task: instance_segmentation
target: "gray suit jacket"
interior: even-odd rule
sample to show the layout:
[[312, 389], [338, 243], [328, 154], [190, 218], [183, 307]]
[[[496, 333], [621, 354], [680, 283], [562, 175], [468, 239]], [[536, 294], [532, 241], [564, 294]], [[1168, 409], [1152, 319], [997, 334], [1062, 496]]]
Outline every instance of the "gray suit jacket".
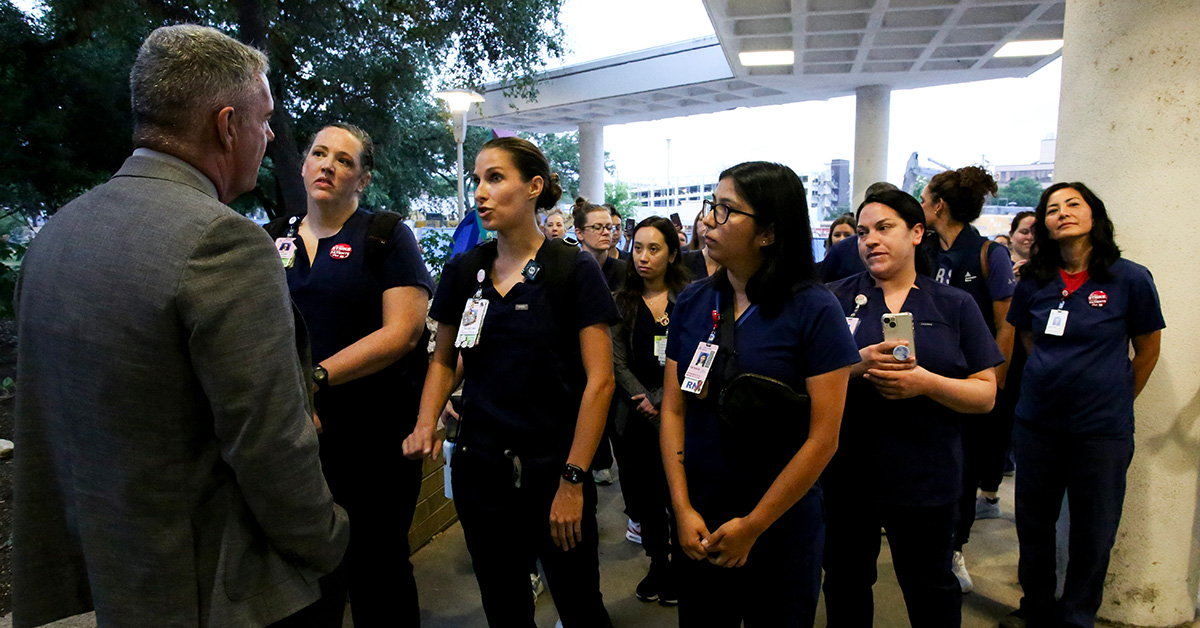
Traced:
[[134, 154], [111, 180], [89, 191], [57, 212], [29, 246], [17, 292], [19, 390], [15, 426], [14, 627], [32, 626], [94, 609], [100, 627], [264, 626], [293, 613], [319, 598], [318, 577], [339, 565], [349, 536], [345, 513], [334, 504], [319, 467], [316, 434], [305, 406], [308, 381], [297, 354], [294, 325], [283, 268], [266, 232], [215, 199], [211, 183], [197, 171], [170, 157]]

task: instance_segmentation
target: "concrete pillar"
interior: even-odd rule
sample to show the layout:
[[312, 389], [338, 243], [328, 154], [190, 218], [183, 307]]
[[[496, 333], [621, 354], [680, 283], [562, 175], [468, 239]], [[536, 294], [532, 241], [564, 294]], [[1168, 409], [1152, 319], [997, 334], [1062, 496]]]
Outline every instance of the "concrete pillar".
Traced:
[[852, 176], [852, 186], [853, 194], [850, 200], [850, 210], [853, 211], [864, 198], [866, 188], [875, 182], [886, 180], [886, 175], [890, 113], [890, 86], [874, 85], [856, 88], [856, 110], [854, 164]]
[[1195, 188], [1200, 166], [1200, 3], [1174, 0], [1109, 1], [1105, 0], [1067, 0], [1055, 181], [1083, 181], [1103, 199], [1114, 222], [1123, 255], [1149, 268], [1154, 276], [1167, 322], [1158, 366], [1136, 405], [1136, 444], [1122, 520], [1107, 577], [1101, 618], [1127, 625], [1153, 627], [1177, 626], [1195, 619], [1197, 560], [1197, 497], [1200, 442], [1200, 294], [1195, 281], [1195, 256], [1180, 253], [1193, 250], [1200, 236], [1195, 210]]
[[604, 153], [603, 126], [597, 123], [589, 123], [579, 124], [580, 172], [580, 195], [595, 204], [604, 204]]

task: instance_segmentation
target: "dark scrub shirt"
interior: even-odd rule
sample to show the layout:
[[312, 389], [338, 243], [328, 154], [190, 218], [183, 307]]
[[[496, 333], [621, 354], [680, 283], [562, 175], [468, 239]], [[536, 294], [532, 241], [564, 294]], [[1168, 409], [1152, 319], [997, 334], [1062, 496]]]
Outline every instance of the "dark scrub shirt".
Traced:
[[[900, 400], [886, 400], [866, 378], [851, 378], [838, 451], [826, 472], [832, 481], [847, 481], [870, 487], [878, 502], [909, 506], [938, 506], [957, 501], [962, 493], [962, 470], [961, 421], [969, 419], [926, 396]], [[918, 363], [929, 372], [959, 380], [1004, 362], [1002, 356], [974, 300], [965, 292], [920, 275], [899, 311], [913, 314], [915, 351]], [[860, 349], [883, 341], [882, 315], [888, 312], [882, 289], [876, 287], [871, 274], [865, 272], [830, 285], [846, 318], [854, 312], [856, 295], [866, 295], [867, 301], [854, 315], [859, 321], [854, 337], [856, 346]]]
[[[632, 333], [630, 350], [627, 366], [630, 371], [647, 390], [662, 388], [664, 373], [664, 368], [654, 353], [654, 338], [668, 335], [669, 325], [659, 324], [643, 300], [639, 300], [636, 316]], [[668, 319], [673, 315], [675, 304], [668, 301], [666, 312]]]
[[[511, 448], [521, 454], [565, 455], [572, 442], [583, 391], [569, 375], [579, 372], [578, 353], [559, 347], [558, 324], [566, 324], [576, 331], [598, 323], [610, 325], [620, 320], [596, 259], [581, 251], [575, 258], [572, 278], [565, 287], [573, 292], [568, 299], [575, 316], [570, 321], [554, 321], [545, 280], [516, 283], [506, 296], [501, 297], [488, 276], [484, 278], [482, 295], [489, 303], [477, 346], [461, 350], [464, 370], [462, 425], [459, 442], [496, 452]], [[458, 327], [468, 295], [457, 294], [463, 256], [458, 255], [445, 266], [431, 310], [433, 320]], [[578, 334], [570, 334], [577, 344]]]
[[[966, 291], [974, 298], [994, 337], [998, 321], [994, 321], [993, 303], [1011, 298], [1014, 292], [1016, 283], [1012, 269], [1011, 257], [1006, 247], [992, 243], [981, 235], [974, 226], [966, 224], [948, 250], [942, 250], [938, 245], [935, 279], [943, 285], [953, 285]], [[989, 242], [988, 261], [988, 274], [986, 280], [979, 276], [982, 272], [980, 253], [984, 242]], [[954, 276], [955, 272], [964, 269], [960, 278]], [[937, 242], [936, 234], [931, 233], [928, 237]]]
[[689, 273], [689, 280], [693, 282], [703, 280], [708, 278], [707, 264], [702, 251], [696, 250], [683, 250], [683, 262]]
[[845, 278], [867, 270], [859, 255], [858, 246], [858, 237], [854, 236], [843, 239], [833, 245], [827, 252], [825, 257], [818, 266], [818, 270], [821, 281], [828, 283]]
[[1134, 430], [1134, 375], [1128, 351], [1130, 338], [1163, 329], [1165, 325], [1157, 292], [1151, 274], [1145, 267], [1121, 258], [1110, 267], [1111, 280], [1102, 281], [1092, 276], [1065, 301], [1063, 308], [1068, 314], [1064, 335], [1060, 337], [1045, 334], [1050, 311], [1058, 308], [1064, 284], [1059, 274], [1040, 288], [1032, 277], [1025, 278], [1017, 285], [1007, 320], [1019, 330], [1033, 332], [1033, 350], [1026, 363], [1015, 419], [1031, 427], [1075, 434], [1110, 437], [1131, 435]]
[[[372, 213], [358, 208], [336, 234], [320, 240], [311, 266], [302, 238], [296, 237], [297, 252], [293, 266], [286, 273], [292, 299], [303, 315], [311, 340], [313, 364], [317, 364], [382, 327], [382, 293], [387, 289], [404, 286], [418, 286], [432, 294], [433, 284], [411, 230], [400, 221], [391, 235], [392, 248], [382, 264], [378, 278], [366, 265], [366, 237]], [[328, 387], [317, 395], [318, 411], [321, 416], [336, 408], [395, 405], [397, 395], [419, 396], [423, 374], [417, 371], [427, 365], [424, 347], [418, 347], [409, 356], [376, 373], [341, 385]], [[398, 432], [410, 433], [416, 416], [396, 417]], [[339, 431], [339, 426], [325, 421], [326, 432]], [[398, 382], [410, 390], [397, 389]], [[342, 255], [348, 246], [348, 255]]]
[[623, 284], [629, 266], [629, 262], [611, 257], [606, 257], [601, 267], [603, 276], [606, 284], [610, 292], [617, 292]]
[[[817, 284], [795, 292], [776, 316], [766, 316], [757, 305], [747, 309], [737, 321], [736, 344], [738, 373], [757, 373], [785, 382], [798, 392], [806, 392], [806, 380], [860, 361], [837, 303], [830, 292]], [[714, 368], [708, 379], [710, 392], [704, 400], [685, 392], [687, 407], [685, 425], [685, 466], [691, 502], [710, 524], [749, 514], [775, 479], [779, 470], [763, 474], [755, 462], [760, 453], [751, 445], [773, 435], [767, 431], [755, 432], [751, 425], [749, 439], [745, 429], [727, 425], [717, 417], [715, 401], [719, 376]], [[680, 295], [674, 309], [668, 339], [667, 356], [678, 363], [678, 379], [681, 383], [698, 344], [706, 341], [712, 328], [717, 290], [711, 281], [693, 283]], [[721, 296], [727, 304], [732, 294], [727, 292]]]

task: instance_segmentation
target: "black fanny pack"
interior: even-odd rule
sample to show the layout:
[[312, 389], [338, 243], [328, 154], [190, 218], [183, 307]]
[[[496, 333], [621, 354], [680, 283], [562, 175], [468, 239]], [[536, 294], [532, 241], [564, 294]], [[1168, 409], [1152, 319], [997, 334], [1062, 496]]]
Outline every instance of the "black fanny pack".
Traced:
[[724, 355], [722, 385], [717, 396], [717, 411], [719, 419], [737, 435], [753, 439], [762, 453], [762, 461], [773, 468], [783, 469], [807, 439], [810, 425], [811, 399], [806, 393], [798, 392], [787, 383], [761, 374], [740, 372], [736, 347], [736, 322], [730, 297], [730, 306], [721, 309], [718, 356]]

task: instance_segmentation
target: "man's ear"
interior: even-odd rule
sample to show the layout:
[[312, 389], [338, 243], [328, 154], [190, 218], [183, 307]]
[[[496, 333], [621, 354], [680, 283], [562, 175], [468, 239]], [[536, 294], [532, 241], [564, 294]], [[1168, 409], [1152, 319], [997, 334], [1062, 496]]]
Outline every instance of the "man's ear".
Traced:
[[234, 115], [235, 111], [233, 107], [224, 107], [217, 112], [216, 117], [218, 140], [221, 147], [226, 151], [232, 151], [237, 139], [237, 131], [232, 119]]

